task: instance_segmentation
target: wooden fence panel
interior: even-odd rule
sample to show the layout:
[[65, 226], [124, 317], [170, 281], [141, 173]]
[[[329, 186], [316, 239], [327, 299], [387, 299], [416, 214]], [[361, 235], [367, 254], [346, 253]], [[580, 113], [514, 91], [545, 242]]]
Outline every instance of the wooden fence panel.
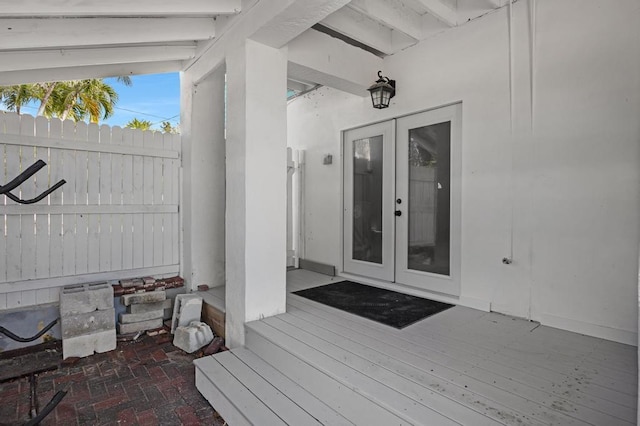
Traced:
[[[88, 214], [75, 214], [76, 224], [75, 243], [76, 263], [75, 267], [77, 275], [89, 273], [89, 219]], [[95, 178], [95, 165], [89, 161], [89, 152], [77, 150], [76, 155], [75, 169], [76, 181], [75, 205], [85, 205], [89, 204], [88, 197], [88, 174], [91, 173], [91, 177]], [[88, 126], [81, 122], [76, 125], [75, 141], [88, 141]], [[73, 238], [72, 234], [69, 238]]]
[[[88, 214], [88, 226], [87, 230], [88, 234], [88, 262], [87, 271], [90, 273], [96, 273], [100, 271], [100, 224], [101, 214]], [[88, 152], [87, 179], [87, 205], [100, 205], [100, 159], [101, 153], [97, 152]], [[88, 125], [88, 141], [93, 144], [99, 144], [99, 129], [97, 124], [93, 123]]]
[[[49, 264], [49, 276], [62, 276], [63, 274], [63, 246], [63, 214], [49, 214], [50, 230], [49, 235], [50, 241]], [[64, 178], [64, 151], [56, 148], [50, 148], [49, 152], [50, 156], [49, 166], [50, 174], [49, 184], [52, 185]], [[58, 190], [49, 195], [49, 204], [53, 206], [59, 206], [63, 204], [63, 194], [69, 191], [68, 183]], [[49, 132], [50, 138], [57, 139], [62, 138], [62, 122], [59, 120], [51, 120]]]
[[[145, 215], [143, 219], [143, 233], [144, 237], [143, 248], [143, 267], [149, 267], [153, 266], [153, 215]], [[153, 158], [149, 157], [143, 157], [143, 201], [145, 205], [153, 205], [153, 197], [154, 177]], [[143, 132], [143, 144], [144, 148], [153, 149], [153, 134], [149, 132]]]
[[[47, 278], [50, 274], [50, 243], [49, 214], [36, 214], [36, 251], [35, 274], [36, 278]], [[50, 187], [50, 171], [51, 169], [49, 153], [49, 148], [43, 147], [35, 147], [35, 160], [42, 159], [47, 162], [47, 167], [42, 170], [47, 172], [35, 174], [35, 196], [43, 192]], [[49, 125], [48, 120], [44, 117], [37, 117], [35, 125], [36, 138], [49, 138]], [[44, 292], [41, 292], [40, 297], [44, 297]], [[46, 202], [50, 201], [48, 195]], [[48, 299], [48, 290], [47, 295], [46, 299]]]
[[[111, 243], [110, 247], [111, 253], [111, 265], [110, 269], [118, 270], [123, 268], [122, 263], [122, 243], [123, 239], [122, 220], [122, 214], [115, 213], [111, 215]], [[111, 205], [122, 205], [123, 156], [120, 154], [112, 154], [110, 178], [111, 180]], [[123, 142], [122, 128], [114, 126], [111, 130], [111, 145], [122, 146]]]
[[[63, 276], [70, 276], [76, 274], [76, 241], [78, 237], [77, 215], [72, 213], [67, 214], [63, 213]], [[68, 149], [63, 151], [63, 160], [64, 168], [62, 174], [67, 183], [61, 188], [63, 193], [63, 205], [71, 205], [82, 204], [78, 194], [78, 187], [76, 183], [76, 175], [75, 171], [77, 166], [82, 164], [82, 158], [84, 158], [84, 167], [86, 167], [86, 157], [78, 158], [78, 153], [74, 150]], [[65, 121], [62, 126], [63, 140], [75, 140], [75, 124], [70, 121]]]
[[[111, 270], [111, 253], [112, 230], [112, 215], [107, 213], [98, 214], [99, 228], [98, 234], [99, 238], [99, 271], [103, 272]], [[99, 195], [99, 204], [104, 205], [113, 205], [111, 198], [112, 184], [112, 154], [103, 152], [99, 156], [100, 166]], [[99, 129], [100, 143], [104, 145], [112, 145], [111, 134], [111, 130], [109, 126], [103, 125]]]
[[[174, 241], [172, 240], [174, 230], [172, 216], [171, 214], [165, 213], [162, 218], [163, 226], [162, 240], [163, 250], [163, 263], [173, 263], [173, 247]], [[164, 193], [164, 203], [169, 205], [174, 204], [178, 204], [175, 200], [173, 194], [173, 184], [171, 180], [173, 177], [171, 174], [174, 160], [168, 159], [163, 159], [162, 169], [162, 173]], [[165, 133], [163, 136], [163, 147], [165, 150], [169, 150], [173, 149], [173, 134]]]
[[[7, 249], [7, 281], [14, 281], [22, 279], [21, 266], [20, 235], [21, 229], [21, 217], [16, 215], [10, 215], [6, 217]], [[6, 147], [6, 172], [5, 174], [7, 182], [11, 180], [21, 172], [20, 165], [20, 146], [11, 145]], [[5, 115], [5, 125], [7, 133], [19, 134], [20, 130], [20, 124], [19, 117], [14, 115]], [[12, 304], [8, 298], [7, 306], [12, 308]], [[18, 187], [12, 193], [19, 195]]]
[[[135, 215], [129, 214], [123, 216], [122, 259], [122, 269], [132, 269], [134, 265], [133, 261], [134, 243], [133, 224]], [[122, 188], [122, 205], [133, 205], [133, 164], [134, 156], [128, 155], [123, 157]], [[128, 147], [133, 147], [134, 141], [133, 131], [130, 129], [123, 129], [123, 146]]]
[[0, 168], [0, 184], [5, 184], [40, 158], [48, 164], [12, 192], [23, 199], [35, 197], [63, 178], [66, 184], [36, 204], [21, 205], [4, 196], [0, 197], [0, 309], [52, 302], [59, 299], [59, 289], [62, 285], [97, 280], [115, 280], [143, 275], [168, 276], [179, 272], [179, 196], [180, 136], [97, 125], [3, 113], [0, 117], [0, 156], [5, 159]]
[[[36, 256], [36, 246], [35, 223], [34, 215], [21, 215], [20, 220], [20, 245], [18, 249], [21, 254], [21, 279], [32, 279], [36, 278], [35, 274]], [[34, 155], [34, 147], [29, 147], [23, 146], [20, 150], [20, 171], [24, 170], [35, 162]], [[35, 189], [36, 174], [20, 185], [20, 197], [24, 199], [31, 199], [36, 196]], [[27, 136], [34, 136], [34, 118], [30, 116], [23, 116], [20, 122], [20, 134]], [[46, 173], [44, 168], [37, 174]], [[28, 294], [29, 299], [36, 295]]]
[[[173, 159], [172, 161], [170, 174], [171, 178], [172, 189], [171, 190], [172, 198], [171, 205], [179, 205], [181, 201], [180, 194], [180, 183], [181, 179], [180, 170], [180, 159]], [[179, 215], [172, 215], [173, 230], [172, 235], [173, 241], [172, 245], [173, 253], [173, 264], [180, 264], [181, 261], [180, 252], [182, 241], [180, 238], [180, 226]], [[179, 134], [173, 134], [173, 151], [180, 152], [181, 146], [181, 140]]]

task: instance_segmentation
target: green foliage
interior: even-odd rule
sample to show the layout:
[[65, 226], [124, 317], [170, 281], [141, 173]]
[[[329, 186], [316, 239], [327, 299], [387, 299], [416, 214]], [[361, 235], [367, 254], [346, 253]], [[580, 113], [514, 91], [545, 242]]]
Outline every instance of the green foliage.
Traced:
[[161, 131], [165, 133], [172, 133], [176, 134], [180, 132], [179, 126], [172, 126], [170, 122], [164, 120], [161, 124]]
[[23, 106], [34, 100], [40, 99], [39, 98], [40, 91], [37, 85], [33, 84], [23, 84], [25, 85], [4, 86], [0, 86], [0, 99], [5, 105], [9, 111], [15, 111], [20, 114], [22, 105]]
[[[118, 96], [114, 88], [100, 79], [87, 79], [85, 80], [77, 80], [27, 84], [12, 86], [0, 86], [0, 101], [11, 111], [15, 111], [20, 114], [22, 106], [32, 101], [40, 101], [40, 105], [36, 115], [43, 115], [49, 117], [58, 117], [63, 120], [68, 119], [79, 121], [87, 119], [93, 123], [97, 123], [101, 119], [106, 119], [113, 115], [115, 106], [118, 100]], [[128, 86], [133, 84], [129, 76], [117, 77], [118, 81]]]
[[131, 120], [125, 125], [125, 127], [133, 129], [146, 130], [150, 130], [151, 127], [153, 123], [147, 120], [140, 120], [136, 118], [135, 118]]

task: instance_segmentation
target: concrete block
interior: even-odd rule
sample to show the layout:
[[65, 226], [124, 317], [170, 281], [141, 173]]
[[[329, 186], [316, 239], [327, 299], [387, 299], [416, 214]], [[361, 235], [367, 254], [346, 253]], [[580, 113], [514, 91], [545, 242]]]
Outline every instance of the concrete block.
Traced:
[[104, 281], [99, 283], [93, 283], [64, 286], [60, 291], [60, 312], [61, 316], [72, 315], [113, 308], [113, 287]]
[[101, 310], [69, 316], [61, 316], [61, 328], [63, 340], [67, 338], [75, 337], [93, 333], [106, 331], [115, 330], [115, 308]]
[[154, 319], [140, 322], [130, 323], [125, 324], [118, 322], [117, 327], [118, 333], [123, 334], [131, 333], [140, 331], [144, 331], [159, 328], [163, 326], [163, 322], [162, 318], [157, 318], [159, 319]]
[[127, 309], [128, 313], [135, 314], [143, 313], [153, 311], [164, 309], [168, 309], [172, 308], [172, 299], [166, 299], [165, 301], [159, 302], [139, 304], [135, 304], [129, 305]]
[[159, 318], [163, 319], [164, 313], [164, 309], [160, 308], [159, 310], [151, 311], [140, 313], [121, 313], [119, 316], [119, 323], [126, 324], [151, 320]]
[[200, 321], [201, 317], [203, 300], [201, 296], [190, 294], [184, 294], [180, 295], [177, 295], [174, 302], [174, 308], [172, 320], [172, 327], [171, 332], [173, 333], [177, 327], [189, 325], [192, 321]]
[[117, 349], [116, 334], [115, 328], [111, 330], [105, 331], [63, 339], [62, 343], [63, 351], [63, 359], [71, 357], [85, 357], [91, 355], [95, 352], [102, 353]]
[[150, 292], [138, 293], [122, 295], [121, 300], [124, 306], [128, 306], [134, 304], [139, 304], [160, 302], [166, 299], [166, 291], [152, 291]]
[[213, 333], [210, 327], [205, 323], [197, 321], [193, 321], [187, 326], [180, 326], [175, 329], [173, 344], [177, 347], [188, 353], [192, 353], [210, 343], [213, 339]]

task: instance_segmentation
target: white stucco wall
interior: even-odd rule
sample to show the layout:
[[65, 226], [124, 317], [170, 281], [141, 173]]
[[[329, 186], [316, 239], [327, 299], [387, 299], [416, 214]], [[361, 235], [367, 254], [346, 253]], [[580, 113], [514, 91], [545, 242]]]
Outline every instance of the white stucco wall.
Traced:
[[[388, 110], [372, 110], [369, 100], [325, 87], [291, 102], [288, 108], [288, 142], [291, 147], [306, 150], [306, 259], [341, 266], [341, 161], [322, 166], [325, 153], [341, 159], [340, 130], [456, 102], [463, 101], [462, 296], [491, 302], [493, 310], [538, 320], [546, 324], [635, 344], [638, 323], [637, 286], [640, 197], [640, 30], [637, 24], [640, 10], [634, 0], [604, 3], [594, 0], [537, 1], [536, 5], [534, 39], [530, 38], [529, 1], [514, 4], [512, 100], [510, 105], [509, 42], [508, 12], [506, 8], [446, 32], [386, 59], [383, 73], [397, 80], [398, 93]], [[513, 253], [514, 264], [504, 266], [500, 259]]]
[[182, 197], [183, 257], [181, 274], [185, 279], [189, 288], [195, 290], [198, 285], [206, 284], [212, 287], [225, 285], [225, 148], [224, 125], [224, 67], [222, 67], [194, 87], [189, 73], [183, 73], [181, 78], [182, 94], [181, 107], [182, 141], [183, 192]]

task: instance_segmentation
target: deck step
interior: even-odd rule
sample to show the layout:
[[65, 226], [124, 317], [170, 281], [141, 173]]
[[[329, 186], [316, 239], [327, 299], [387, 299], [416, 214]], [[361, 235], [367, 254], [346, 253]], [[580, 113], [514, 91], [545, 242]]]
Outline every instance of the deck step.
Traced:
[[196, 367], [196, 386], [229, 425], [299, 425], [303, 426], [334, 425], [347, 425], [351, 424], [332, 409], [314, 397], [249, 350], [242, 347], [193, 361]]
[[[489, 418], [481, 413], [459, 405], [454, 401], [416, 383], [398, 376], [377, 363], [373, 363], [326, 341], [317, 339], [281, 321], [280, 316], [247, 324], [247, 346], [292, 379], [300, 383], [321, 399], [332, 398], [330, 405], [338, 404], [344, 410], [343, 415], [355, 423], [367, 425], [362, 413], [370, 413], [377, 420], [370, 424], [388, 424], [380, 420], [385, 416], [394, 416], [403, 423], [448, 425], [457, 424], [494, 425], [511, 423]], [[429, 407], [424, 402], [424, 398], [429, 398]], [[398, 420], [389, 420], [390, 424], [396, 424]]]

